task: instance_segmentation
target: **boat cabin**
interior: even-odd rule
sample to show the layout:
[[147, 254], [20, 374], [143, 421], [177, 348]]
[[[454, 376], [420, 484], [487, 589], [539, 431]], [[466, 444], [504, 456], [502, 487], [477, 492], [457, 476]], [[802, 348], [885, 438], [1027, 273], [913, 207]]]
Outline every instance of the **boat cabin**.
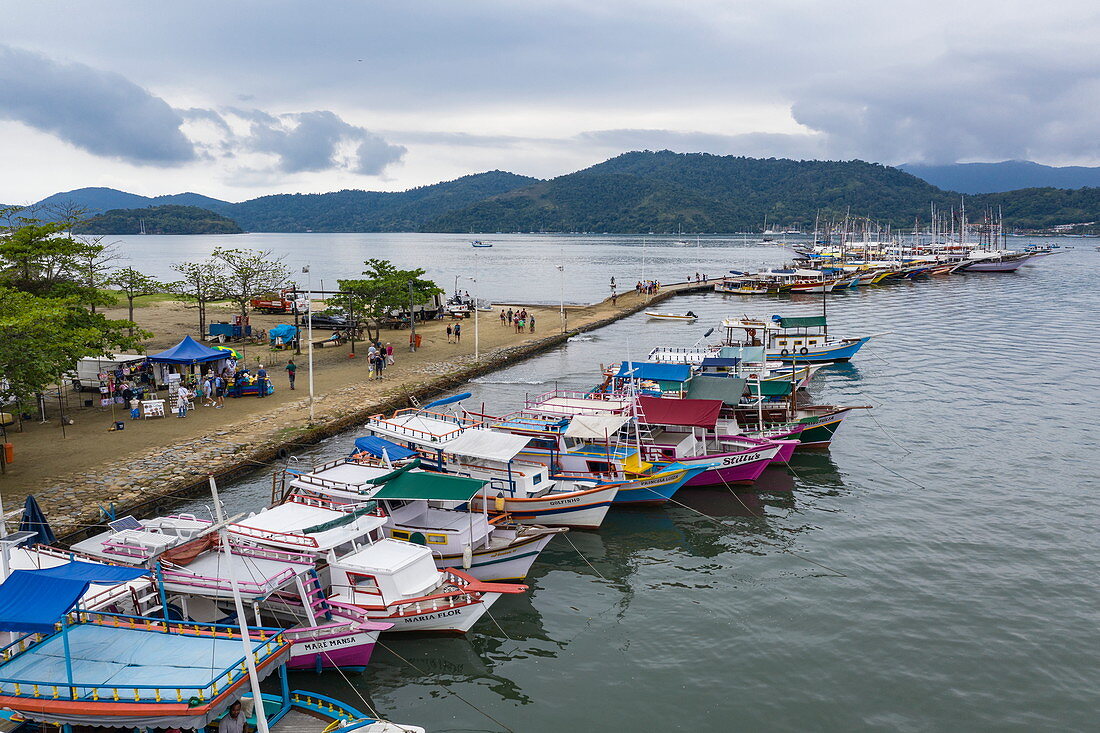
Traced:
[[331, 586], [337, 600], [361, 606], [385, 606], [401, 601], [429, 595], [439, 587], [442, 577], [432, 556], [432, 550], [422, 545], [387, 538], [340, 558], [330, 555]]

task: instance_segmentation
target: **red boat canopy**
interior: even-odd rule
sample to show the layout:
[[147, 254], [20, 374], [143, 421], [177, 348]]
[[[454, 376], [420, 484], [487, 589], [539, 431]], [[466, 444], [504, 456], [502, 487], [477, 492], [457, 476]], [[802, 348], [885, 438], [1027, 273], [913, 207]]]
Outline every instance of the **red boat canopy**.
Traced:
[[696, 399], [669, 399], [643, 396], [638, 399], [642, 422], [649, 424], [714, 428], [723, 405], [722, 400]]

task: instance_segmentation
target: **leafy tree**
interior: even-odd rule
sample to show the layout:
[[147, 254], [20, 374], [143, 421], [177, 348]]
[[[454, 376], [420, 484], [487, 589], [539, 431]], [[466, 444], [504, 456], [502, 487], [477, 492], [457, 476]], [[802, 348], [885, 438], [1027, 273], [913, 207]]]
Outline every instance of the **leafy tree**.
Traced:
[[[115, 304], [115, 298], [102, 290], [111, 284], [112, 274], [111, 265], [122, 257], [114, 243], [103, 244], [102, 237], [88, 238], [75, 238], [82, 246], [73, 257], [73, 273], [85, 303], [94, 314], [97, 306], [108, 306]], [[132, 321], [132, 310], [130, 314]]]
[[[134, 322], [134, 302], [136, 298], [147, 295], [151, 295], [165, 290], [167, 286], [154, 278], [129, 267], [125, 267], [115, 271], [110, 279], [109, 284], [117, 288], [127, 300], [128, 308], [128, 317], [130, 321]], [[129, 334], [134, 335], [132, 326]]]
[[88, 249], [87, 244], [68, 235], [71, 221], [45, 222], [33, 219], [16, 218], [14, 225], [8, 229], [0, 240], [0, 284], [42, 296], [61, 295], [70, 295], [77, 286], [76, 262]]
[[338, 280], [341, 295], [328, 299], [331, 304], [341, 307], [374, 324], [373, 337], [368, 324], [368, 336], [378, 339], [382, 320], [393, 311], [408, 311], [410, 303], [410, 287], [412, 304], [422, 304], [443, 291], [433, 281], [423, 279], [424, 269], [399, 270], [390, 261], [373, 258], [366, 261], [365, 279]]
[[206, 307], [209, 302], [224, 298], [226, 293], [225, 272], [222, 260], [210, 259], [199, 262], [174, 263], [171, 268], [182, 275], [181, 280], [171, 284], [170, 289], [187, 299], [195, 302], [198, 313], [198, 326], [200, 338], [206, 334]]
[[291, 272], [283, 263], [283, 257], [275, 257], [270, 250], [260, 251], [241, 249], [228, 249], [216, 248], [212, 257], [222, 265], [224, 292], [224, 297], [232, 301], [238, 306], [242, 318], [247, 316], [250, 302], [253, 298], [279, 289], [285, 285]]
[[26, 292], [0, 287], [0, 372], [7, 381], [7, 392], [21, 402], [57, 382], [61, 375], [71, 370], [79, 359], [88, 356], [103, 355], [115, 350], [125, 350], [137, 346], [136, 339], [149, 336], [144, 331], [128, 336], [123, 330], [132, 328], [132, 322], [107, 320], [103, 315], [89, 312], [77, 298], [44, 298]]

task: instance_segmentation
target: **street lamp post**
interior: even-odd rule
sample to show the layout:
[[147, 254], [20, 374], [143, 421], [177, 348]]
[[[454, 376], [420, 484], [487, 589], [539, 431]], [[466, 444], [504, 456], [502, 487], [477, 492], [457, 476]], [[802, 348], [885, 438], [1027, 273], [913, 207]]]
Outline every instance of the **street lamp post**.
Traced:
[[468, 277], [474, 284], [474, 292], [471, 297], [474, 314], [474, 323], [475, 329], [474, 333], [475, 345], [475, 361], [479, 361], [479, 311], [477, 297], [477, 281], [476, 277]]
[[307, 311], [307, 339], [308, 361], [309, 417], [311, 424], [314, 420], [314, 369], [312, 327], [312, 296], [310, 266], [307, 265], [302, 268], [303, 273], [307, 274], [307, 301], [306, 305]]

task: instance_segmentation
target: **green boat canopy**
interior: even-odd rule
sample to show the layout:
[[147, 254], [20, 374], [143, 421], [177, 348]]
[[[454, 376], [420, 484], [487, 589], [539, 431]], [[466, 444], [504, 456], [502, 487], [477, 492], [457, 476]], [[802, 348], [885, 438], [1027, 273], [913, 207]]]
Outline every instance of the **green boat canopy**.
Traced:
[[779, 318], [779, 327], [784, 329], [793, 328], [807, 328], [824, 327], [827, 319], [823, 316], [814, 316], [810, 317], [801, 317]]
[[370, 498], [378, 500], [426, 500], [467, 502], [489, 482], [478, 479], [419, 471], [409, 471], [390, 479], [375, 493]]
[[[784, 380], [764, 380], [759, 383], [759, 393], [766, 397], [771, 397], [786, 396], [790, 394], [792, 389], [792, 382]], [[754, 381], [747, 381], [747, 387], [751, 396], [756, 397], [758, 394], [757, 383]]]
[[721, 400], [727, 405], [738, 405], [745, 390], [746, 379], [716, 375], [698, 374], [688, 382], [687, 396], [692, 399], [700, 399]]

